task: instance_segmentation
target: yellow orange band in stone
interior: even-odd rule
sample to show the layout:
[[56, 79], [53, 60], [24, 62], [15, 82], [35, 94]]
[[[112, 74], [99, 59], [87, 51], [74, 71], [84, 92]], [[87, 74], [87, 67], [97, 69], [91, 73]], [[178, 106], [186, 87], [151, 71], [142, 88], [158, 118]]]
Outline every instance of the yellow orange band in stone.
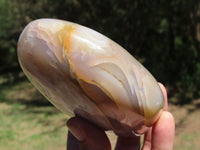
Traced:
[[69, 53], [69, 41], [71, 33], [74, 29], [74, 26], [71, 26], [68, 31], [67, 36], [65, 41], [64, 46], [67, 52], [68, 55]]

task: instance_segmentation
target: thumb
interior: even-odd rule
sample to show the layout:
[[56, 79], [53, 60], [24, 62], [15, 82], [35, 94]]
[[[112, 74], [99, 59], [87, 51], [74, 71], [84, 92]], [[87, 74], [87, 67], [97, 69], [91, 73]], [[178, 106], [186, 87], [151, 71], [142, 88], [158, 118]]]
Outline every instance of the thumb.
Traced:
[[152, 147], [153, 149], [162, 150], [173, 150], [173, 146], [175, 131], [175, 125], [174, 118], [170, 112], [165, 111], [164, 110], [159, 119], [155, 124], [153, 127], [152, 136]]

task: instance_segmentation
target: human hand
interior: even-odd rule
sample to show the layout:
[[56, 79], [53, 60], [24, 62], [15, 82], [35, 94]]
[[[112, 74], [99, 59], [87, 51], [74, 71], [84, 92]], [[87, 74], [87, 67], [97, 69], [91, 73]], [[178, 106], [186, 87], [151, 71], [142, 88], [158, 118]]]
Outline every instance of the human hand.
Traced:
[[[70, 119], [67, 123], [68, 128], [69, 128], [67, 144], [67, 150], [111, 150], [111, 145], [109, 140], [106, 134], [103, 130], [89, 122], [79, 117], [75, 117]], [[167, 111], [168, 107], [167, 100], [167, 94], [165, 88], [162, 84], [159, 84], [163, 92], [164, 97], [165, 99], [165, 103], [164, 110], [161, 115], [158, 121], [145, 133], [143, 147], [142, 145], [142, 150], [149, 150], [153, 149], [160, 150], [172, 150], [173, 148], [173, 144], [175, 132], [175, 126], [174, 119], [171, 113]], [[132, 135], [134, 136], [130, 137], [120, 137], [119, 135], [116, 145], [115, 150], [140, 150], [140, 137]]]

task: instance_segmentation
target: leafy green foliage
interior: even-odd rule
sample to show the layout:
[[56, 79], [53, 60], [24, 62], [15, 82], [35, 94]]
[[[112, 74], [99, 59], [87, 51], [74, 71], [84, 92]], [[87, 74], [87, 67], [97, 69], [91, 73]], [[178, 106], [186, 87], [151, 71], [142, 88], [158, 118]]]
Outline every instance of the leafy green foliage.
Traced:
[[159, 81], [171, 87], [178, 93], [187, 98], [200, 97], [200, 12], [200, 2], [193, 0], [179, 0], [173, 1], [161, 0], [163, 1], [125, 0], [121, 1], [115, 0], [62, 0], [57, 1], [53, 0], [43, 0], [39, 1], [35, 0], [31, 0], [27, 1], [23, 0], [0, 0], [0, 50], [1, 56], [0, 63], [2, 64], [0, 70], [2, 73], [9, 66], [17, 63], [16, 50], [18, 37], [26, 24], [32, 20], [40, 18], [55, 18], [62, 19], [78, 23], [94, 29], [106, 35], [121, 45], [143, 63]]

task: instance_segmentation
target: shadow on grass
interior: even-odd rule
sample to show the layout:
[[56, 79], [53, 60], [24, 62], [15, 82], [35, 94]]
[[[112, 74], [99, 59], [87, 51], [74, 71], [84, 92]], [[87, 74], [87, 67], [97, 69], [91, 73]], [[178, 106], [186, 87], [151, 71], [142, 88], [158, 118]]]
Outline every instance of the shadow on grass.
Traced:
[[[61, 135], [61, 128], [67, 128], [66, 124], [68, 117], [62, 113], [57, 109], [47, 100], [34, 88], [30, 82], [22, 72], [17, 72], [1, 75], [0, 76], [0, 102], [1, 110], [0, 121], [2, 115], [3, 117], [17, 126], [24, 126], [23, 131], [26, 131], [28, 141], [29, 140], [36, 140], [30, 138], [40, 138], [45, 137], [40, 135], [50, 136], [54, 136], [56, 137]], [[9, 129], [12, 133], [15, 132], [15, 128], [11, 128], [12, 126]], [[7, 129], [6, 123], [2, 126]], [[32, 127], [29, 132], [29, 126]], [[3, 139], [4, 137], [8, 135], [4, 135]], [[38, 131], [35, 133], [33, 132]]]
[[[23, 72], [14, 72], [12, 73], [11, 73], [0, 75], [0, 102], [3, 102], [9, 104], [21, 104], [26, 105], [27, 108], [38, 107], [55, 107], [38, 92], [31, 84], [29, 84], [30, 82], [26, 77]], [[15, 93], [12, 95], [16, 95], [16, 97], [13, 97], [13, 99], [7, 97], [11, 93]], [[19, 93], [24, 95], [24, 97], [16, 98]], [[34, 89], [28, 93], [26, 93], [26, 89], [29, 89]], [[18, 86], [18, 88], [17, 89], [14, 87]], [[28, 94], [29, 98], [26, 98]]]
[[[2, 75], [0, 75], [0, 102], [4, 102], [10, 104], [22, 104], [26, 106], [26, 109], [29, 109], [35, 113], [40, 113], [39, 107], [54, 107], [51, 103], [42, 96], [38, 91], [34, 90], [31, 94], [31, 99], [22, 98], [16, 99], [15, 100], [6, 98], [7, 94], [9, 94], [10, 91], [13, 91], [13, 87], [18, 85], [24, 82], [27, 83], [29, 83], [29, 81], [24, 74], [25, 73], [18, 71], [20, 72], [15, 72]], [[200, 101], [193, 99], [184, 98], [180, 96], [178, 96], [173, 99], [175, 100], [172, 100], [168, 101], [174, 105], [178, 105], [182, 107], [185, 107], [186, 105], [190, 105], [190, 107], [187, 107], [187, 115], [189, 115], [195, 111], [200, 109]], [[169, 90], [169, 97], [173, 96], [176, 91]], [[24, 93], [26, 96], [27, 94], [23, 89], [27, 88], [31, 88], [29, 87], [19, 87], [21, 88], [20, 92], [25, 92]], [[49, 114], [52, 114], [56, 112], [54, 112], [49, 112]], [[15, 93], [15, 94], [19, 93], [17, 90]], [[36, 110], [32, 109], [33, 107], [37, 109]], [[32, 89], [34, 87], [32, 86], [31, 86]]]
[[50, 102], [43, 97], [41, 95], [41, 98], [35, 98], [31, 100], [23, 99], [18, 99], [17, 102], [25, 105], [28, 107], [46, 107], [50, 106], [54, 107]]

